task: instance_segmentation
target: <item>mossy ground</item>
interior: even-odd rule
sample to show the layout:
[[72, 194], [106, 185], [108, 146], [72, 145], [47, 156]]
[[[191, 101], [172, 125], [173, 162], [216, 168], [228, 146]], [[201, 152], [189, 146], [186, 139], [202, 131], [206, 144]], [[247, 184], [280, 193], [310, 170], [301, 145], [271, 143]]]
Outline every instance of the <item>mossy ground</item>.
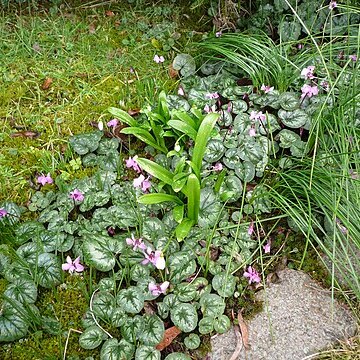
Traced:
[[[177, 80], [169, 75], [168, 67], [176, 53], [192, 42], [194, 31], [205, 24], [196, 23], [199, 19], [184, 6], [164, 1], [139, 8], [124, 2], [119, 2], [111, 7], [84, 8], [76, 6], [85, 2], [73, 2], [73, 7], [60, 7], [49, 9], [41, 9], [32, 14], [25, 10], [19, 13], [11, 11], [1, 14], [0, 31], [0, 145], [2, 150], [0, 156], [0, 202], [6, 199], [24, 204], [30, 196], [29, 182], [34, 181], [36, 174], [43, 172], [55, 175], [67, 170], [68, 162], [73, 158], [71, 153], [65, 153], [68, 137], [73, 134], [89, 131], [91, 122], [106, 121], [112, 119], [106, 110], [110, 106], [118, 106], [127, 109], [137, 109], [152, 101], [162, 89], [170, 91], [176, 87]], [[38, 133], [39, 137], [33, 139], [15, 135], [23, 130]], [[166, 59], [164, 64], [157, 64], [152, 60], [155, 54], [163, 55]]]

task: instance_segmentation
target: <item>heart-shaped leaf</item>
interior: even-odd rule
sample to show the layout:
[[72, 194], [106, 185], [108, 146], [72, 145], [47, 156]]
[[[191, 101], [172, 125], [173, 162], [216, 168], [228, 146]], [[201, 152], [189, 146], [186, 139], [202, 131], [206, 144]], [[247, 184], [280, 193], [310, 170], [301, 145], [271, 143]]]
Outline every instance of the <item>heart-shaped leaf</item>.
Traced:
[[144, 296], [142, 291], [138, 287], [130, 286], [129, 288], [120, 290], [116, 298], [117, 302], [117, 303], [124, 311], [128, 313], [135, 314], [140, 312], [144, 306]]
[[163, 360], [191, 360], [191, 357], [185, 354], [177, 352], [175, 352], [165, 356], [167, 357]]
[[287, 111], [291, 111], [294, 110], [300, 106], [300, 103], [299, 98], [295, 93], [289, 92], [285, 92], [281, 94], [279, 98], [280, 105], [282, 108], [283, 109]]
[[191, 55], [182, 53], [176, 56], [173, 61], [173, 68], [176, 70], [180, 71], [181, 75], [185, 77], [187, 77], [195, 74], [196, 68], [195, 60], [194, 59]]
[[207, 187], [202, 189], [200, 195], [200, 206], [198, 223], [200, 227], [210, 227], [214, 226], [220, 214], [222, 207], [218, 197], [211, 188]]
[[161, 355], [160, 351], [150, 346], [140, 345], [137, 349], [135, 355], [135, 360], [159, 360], [161, 359]]
[[176, 286], [174, 293], [181, 302], [189, 302], [193, 300], [197, 294], [197, 290], [195, 286], [193, 284], [189, 283], [185, 282], [187, 283], [182, 283]]
[[[14, 341], [23, 337], [27, 334], [29, 323], [20, 315], [18, 310], [13, 306], [7, 302], [2, 304], [0, 319], [0, 342], [7, 342]], [[15, 301], [13, 302], [20, 308], [23, 306]]]
[[191, 350], [197, 349], [200, 345], [200, 337], [196, 334], [192, 333], [184, 339], [184, 343], [187, 348]]
[[165, 330], [163, 321], [159, 317], [155, 315], [143, 315], [143, 329], [138, 335], [138, 340], [145, 345], [154, 346], [158, 344], [162, 340]]
[[92, 306], [94, 314], [99, 317], [103, 320], [105, 321], [109, 321], [110, 320], [113, 313], [114, 309], [116, 306], [116, 301], [114, 296], [107, 292], [97, 292], [93, 298], [93, 302]]
[[281, 110], [283, 109], [279, 110], [278, 115], [284, 125], [291, 128], [299, 128], [301, 127], [309, 121], [309, 116], [304, 110], [298, 109], [291, 111]]
[[9, 284], [4, 293], [7, 298], [14, 300], [22, 304], [31, 303], [35, 303], [37, 296], [37, 288], [34, 282], [23, 278], [15, 279], [14, 282]]
[[255, 167], [252, 162], [247, 161], [243, 161], [245, 162], [240, 162], [236, 168], [235, 169], [235, 173], [239, 178], [245, 182], [249, 182], [253, 180], [255, 176]]
[[102, 132], [98, 131], [95, 132], [86, 134], [75, 135], [70, 137], [69, 141], [72, 147], [77, 154], [82, 155], [95, 151], [98, 147], [99, 146], [99, 142], [102, 136]]
[[105, 333], [97, 326], [96, 325], [94, 326], [89, 327], [80, 335], [79, 339], [79, 343], [82, 348], [92, 350], [90, 349], [94, 349], [100, 345], [107, 337]]
[[213, 318], [209, 316], [206, 316], [200, 320], [199, 323], [199, 332], [202, 334], [209, 334], [213, 331], [214, 327], [214, 322], [217, 321]]
[[46, 288], [51, 288], [59, 284], [61, 280], [61, 269], [59, 259], [53, 254], [47, 253], [43, 253], [38, 256], [36, 268], [33, 270], [36, 275], [37, 282], [42, 286]]
[[134, 355], [135, 349], [134, 345], [128, 342], [124, 339], [119, 340], [115, 338], [107, 340], [104, 344], [101, 349], [100, 356], [100, 360], [117, 360], [132, 359], [133, 355]]
[[191, 332], [197, 327], [198, 317], [196, 309], [192, 304], [186, 303], [179, 303], [175, 308], [171, 309], [170, 314], [172, 322], [181, 330], [185, 332]]
[[233, 202], [238, 200], [241, 196], [243, 187], [241, 182], [238, 177], [234, 176], [229, 176], [224, 179], [219, 191], [220, 197], [220, 199], [223, 201]]
[[201, 296], [200, 301], [201, 310], [204, 316], [206, 316], [214, 318], [218, 316], [222, 315], [225, 309], [225, 305], [224, 301], [219, 295], [215, 294], [205, 294]]
[[231, 325], [230, 319], [225, 315], [222, 315], [218, 317], [214, 323], [214, 329], [217, 333], [222, 334], [229, 330]]
[[169, 264], [168, 267], [170, 275], [171, 283], [175, 284], [180, 282], [190, 276], [195, 272], [196, 268], [196, 263], [192, 255], [188, 252], [177, 252], [177, 253], [170, 255], [168, 261]]
[[225, 152], [225, 148], [222, 141], [217, 139], [211, 139], [208, 143], [205, 151], [204, 158], [207, 162], [212, 163], [218, 161], [223, 156]]
[[233, 275], [222, 272], [222, 273], [215, 275], [212, 281], [212, 285], [214, 289], [215, 290], [216, 290], [221, 297], [229, 297], [233, 295], [235, 290], [236, 284], [236, 279]]

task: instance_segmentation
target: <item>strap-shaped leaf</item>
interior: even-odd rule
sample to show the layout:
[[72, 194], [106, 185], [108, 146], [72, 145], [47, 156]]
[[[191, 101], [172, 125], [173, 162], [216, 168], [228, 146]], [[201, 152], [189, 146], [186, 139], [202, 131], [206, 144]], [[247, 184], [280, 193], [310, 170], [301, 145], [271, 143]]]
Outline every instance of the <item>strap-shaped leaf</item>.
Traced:
[[146, 130], [139, 127], [128, 127], [121, 130], [121, 133], [129, 135], [133, 135], [135, 136], [142, 141], [160, 151], [160, 152], [167, 153], [167, 149], [157, 144], [156, 140], [154, 138], [150, 133], [150, 132]]
[[170, 120], [167, 124], [176, 130], [177, 130], [185, 134], [191, 138], [192, 140], [196, 140], [197, 132], [193, 127], [184, 122], [180, 120]]
[[133, 118], [125, 111], [121, 109], [113, 107], [110, 107], [108, 110], [110, 113], [111, 114], [117, 118], [122, 122], [132, 127], [136, 127], [139, 126], [138, 122]]
[[173, 179], [173, 174], [169, 171], [160, 165], [150, 160], [143, 158], [138, 158], [137, 161], [141, 168], [151, 175], [164, 182], [169, 185], [172, 185]]
[[197, 130], [197, 122], [195, 122], [193, 118], [186, 112], [182, 111], [175, 110], [172, 112], [172, 116], [182, 121], [193, 128], [193, 129]]
[[195, 223], [194, 220], [186, 218], [184, 219], [183, 219], [181, 223], [176, 227], [175, 231], [177, 239], [179, 242], [183, 240], [188, 234]]
[[196, 223], [198, 219], [199, 212], [200, 206], [200, 184], [199, 180], [194, 174], [190, 174], [188, 178], [187, 186], [188, 204], [188, 217]]
[[164, 91], [160, 91], [162, 92], [159, 95], [159, 111], [165, 120], [165, 124], [166, 122], [166, 120], [170, 118], [170, 116], [169, 109], [167, 103], [166, 94]]
[[174, 202], [180, 205], [183, 205], [183, 202], [176, 196], [167, 194], [159, 193], [149, 194], [143, 195], [138, 198], [138, 202], [142, 204], [146, 204], [148, 205], [152, 204], [156, 204], [169, 201], [170, 202]]
[[195, 166], [195, 173], [199, 180], [200, 178], [200, 173], [202, 162], [206, 148], [207, 143], [209, 139], [214, 126], [220, 114], [214, 113], [210, 113], [202, 121], [200, 126], [196, 137], [194, 149], [193, 151], [192, 162]]

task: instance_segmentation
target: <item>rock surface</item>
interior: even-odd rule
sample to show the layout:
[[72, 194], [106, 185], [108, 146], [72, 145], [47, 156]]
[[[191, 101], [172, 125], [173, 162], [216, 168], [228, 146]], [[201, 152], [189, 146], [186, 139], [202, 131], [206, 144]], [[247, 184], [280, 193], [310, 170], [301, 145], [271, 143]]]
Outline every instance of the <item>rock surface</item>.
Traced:
[[[248, 325], [250, 349], [245, 351], [244, 347], [237, 359], [256, 360], [300, 360], [329, 346], [339, 340], [354, 335], [357, 327], [356, 320], [347, 309], [336, 301], [331, 299], [331, 295], [327, 290], [323, 289], [306, 274], [300, 271], [286, 269], [278, 273], [280, 281], [270, 285], [265, 290], [261, 290], [257, 295], [258, 299], [264, 301], [264, 310], [249, 321]], [[212, 338], [212, 352], [209, 359], [216, 360], [229, 360], [236, 348], [237, 338], [233, 328], [228, 333]]]

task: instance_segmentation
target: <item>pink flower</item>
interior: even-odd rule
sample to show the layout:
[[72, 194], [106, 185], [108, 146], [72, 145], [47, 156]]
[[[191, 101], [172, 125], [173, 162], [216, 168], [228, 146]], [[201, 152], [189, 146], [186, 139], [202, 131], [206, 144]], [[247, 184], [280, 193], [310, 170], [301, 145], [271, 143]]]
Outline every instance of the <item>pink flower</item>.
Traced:
[[309, 66], [305, 68], [301, 71], [301, 77], [305, 79], [313, 79], [315, 76], [314, 77], [313, 73], [315, 69], [315, 66]]
[[274, 89], [274, 87], [270, 87], [269, 85], [265, 86], [266, 85], [262, 84], [261, 89], [263, 91], [266, 93], [272, 92]]
[[254, 230], [254, 221], [251, 221], [251, 222], [248, 229], [248, 235], [251, 236], [253, 234]]
[[329, 5], [329, 9], [332, 10], [337, 7], [337, 2], [335, 1], [330, 1]]
[[114, 119], [110, 120], [108, 123], [107, 121], [107, 126], [110, 127], [111, 127], [115, 128], [118, 124], [119, 120], [118, 122], [118, 119]]
[[163, 63], [165, 60], [163, 56], [159, 56], [156, 54], [153, 59], [155, 62], [159, 64], [159, 63]]
[[206, 98], [211, 99], [217, 99], [219, 98], [219, 94], [216, 92], [214, 93], [209, 93], [205, 95]]
[[161, 284], [155, 284], [154, 282], [150, 282], [148, 286], [149, 292], [150, 290], [151, 295], [155, 296], [159, 296], [161, 294], [165, 294], [170, 284], [168, 281], [166, 281]]
[[143, 192], [146, 192], [151, 186], [151, 182], [149, 181], [149, 177], [145, 179], [144, 175], [141, 174], [139, 177], [134, 179], [133, 181], [133, 185], [136, 189], [138, 187], [142, 189]]
[[7, 210], [3, 209], [5, 208], [0, 208], [0, 218], [7, 216], [8, 214]]
[[178, 90], [178, 95], [181, 96], [185, 96], [185, 94], [184, 89], [180, 86]]
[[222, 32], [220, 31], [219, 31], [215, 33], [216, 38], [217, 37], [221, 37], [222, 36]]
[[305, 47], [304, 46], [303, 44], [302, 44], [298, 44], [297, 47], [299, 50]]
[[145, 265], [149, 263], [149, 262], [153, 264], [156, 268], [161, 270], [165, 269], [165, 259], [163, 254], [161, 250], [153, 251], [149, 246], [144, 253], [145, 259], [140, 263], [144, 265]]
[[266, 115], [262, 113], [262, 111], [257, 112], [255, 111], [251, 111], [250, 116], [250, 120], [256, 120], [265, 121], [266, 119]]
[[256, 136], [256, 132], [255, 128], [251, 127], [249, 131], [249, 136], [251, 137], [255, 137]]
[[251, 282], [258, 283], [261, 281], [261, 280], [258, 272], [250, 266], [249, 266], [247, 271], [244, 272], [243, 276], [249, 279], [249, 284], [253, 283]]
[[62, 264], [62, 270], [65, 271], [69, 271], [69, 272], [71, 275], [74, 271], [79, 273], [84, 271], [84, 267], [81, 263], [80, 265], [80, 257], [77, 257], [73, 262], [72, 260], [69, 255], [68, 257], [67, 255], [66, 262], [67, 263]]
[[223, 169], [223, 165], [219, 162], [215, 164], [212, 168], [213, 171], [222, 171]]
[[146, 250], [147, 248], [147, 247], [143, 242], [142, 238], [136, 239], [132, 233], [131, 238], [126, 238], [126, 244], [132, 246], [134, 251], [136, 251], [136, 249]]
[[43, 187], [46, 184], [51, 184], [53, 183], [53, 179], [51, 177], [49, 172], [46, 176], [43, 174], [41, 174], [41, 175], [37, 177], [37, 182], [41, 184]]
[[357, 55], [353, 54], [351, 55], [349, 55], [349, 57], [352, 61], [356, 62], [357, 60]]
[[304, 97], [309, 97], [309, 98], [313, 96], [318, 95], [319, 90], [317, 86], [316, 85], [312, 86], [308, 85], [309, 84], [304, 84], [302, 88], [301, 87], [302, 92], [301, 99], [306, 98]]
[[84, 196], [83, 193], [79, 190], [78, 189], [74, 189], [71, 193], [70, 191], [70, 198], [74, 200], [75, 201], [82, 202], [84, 200]]
[[321, 82], [320, 85], [325, 91], [329, 91], [330, 90], [330, 86], [328, 82], [324, 80], [324, 81]]
[[271, 249], [271, 240], [270, 240], [263, 246], [264, 252], [265, 254], [270, 253]]
[[204, 110], [207, 114], [208, 113], [216, 112], [216, 105], [212, 105], [211, 108], [207, 103], [204, 108]]
[[137, 154], [136, 156], [128, 158], [129, 159], [125, 160], [127, 169], [128, 168], [131, 168], [140, 174], [141, 170], [136, 160], [138, 158]]

